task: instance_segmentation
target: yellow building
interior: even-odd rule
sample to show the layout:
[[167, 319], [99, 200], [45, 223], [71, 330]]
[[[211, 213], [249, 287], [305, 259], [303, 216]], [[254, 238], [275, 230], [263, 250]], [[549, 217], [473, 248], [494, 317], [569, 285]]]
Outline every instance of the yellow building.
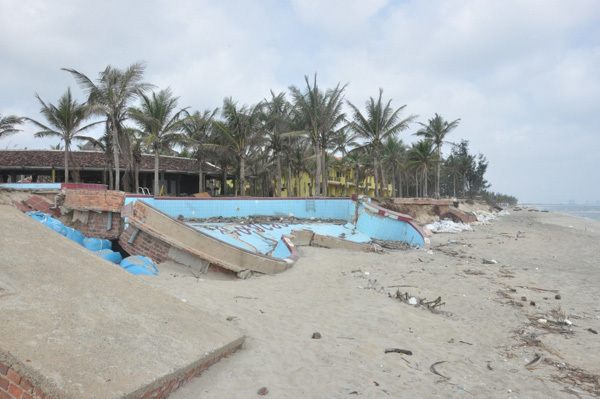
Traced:
[[[354, 170], [347, 170], [346, 173], [334, 167], [330, 167], [329, 171], [328, 190], [327, 197], [344, 197], [354, 195], [352, 194], [365, 195], [371, 197], [375, 196], [375, 188], [374, 176], [366, 176], [363, 180], [359, 182], [359, 187], [357, 188], [355, 183]], [[310, 197], [314, 195], [314, 181], [308, 173], [304, 172], [300, 175], [299, 183], [297, 177], [293, 177], [291, 183], [291, 189], [288, 195], [288, 186], [285, 175], [283, 176], [282, 193], [282, 197]], [[388, 197], [392, 187], [388, 183], [388, 187], [383, 189], [383, 196]]]

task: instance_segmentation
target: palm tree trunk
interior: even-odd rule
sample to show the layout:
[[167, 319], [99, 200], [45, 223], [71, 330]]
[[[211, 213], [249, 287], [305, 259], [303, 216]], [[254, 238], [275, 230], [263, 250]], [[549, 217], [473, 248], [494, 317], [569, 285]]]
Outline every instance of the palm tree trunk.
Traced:
[[321, 174], [321, 155], [320, 157], [321, 152], [319, 143], [317, 137], [315, 144], [315, 150], [316, 168], [315, 185], [313, 189], [314, 189], [314, 196], [320, 196]]
[[456, 198], [456, 176], [457, 175], [453, 174], [453, 197]]
[[396, 175], [395, 166], [393, 166], [392, 169], [392, 176], [391, 178], [392, 190], [389, 196], [390, 197], [395, 197], [396, 193], [396, 187], [397, 179]]
[[415, 197], [420, 197], [419, 188], [419, 171], [418, 167], [415, 171]]
[[277, 178], [277, 197], [281, 197], [283, 195], [281, 194], [282, 188], [282, 174], [281, 167], [280, 152], [276, 152], [276, 158]]
[[397, 177], [398, 181], [397, 183], [398, 185], [398, 197], [401, 198], [403, 197], [402, 178], [402, 170], [400, 167], [400, 171], [399, 169]]
[[227, 189], [226, 190], [227, 184], [226, 182], [227, 178], [227, 171], [226, 166], [227, 166], [224, 162], [222, 163], [221, 164], [222, 171], [221, 180], [221, 195], [226, 195]]
[[118, 139], [119, 139], [117, 130], [116, 125], [117, 122], [115, 117], [111, 113], [111, 119], [113, 142], [113, 159], [115, 171], [115, 190], [118, 191], [120, 190], [120, 168], [119, 149], [120, 145]]
[[288, 170], [287, 189], [287, 197], [291, 197], [292, 195], [292, 172], [291, 165], [288, 161], [287, 167], [288, 165]]
[[437, 151], [438, 159], [437, 166], [436, 181], [435, 198], [438, 199], [440, 198], [440, 192], [439, 187], [440, 189], [440, 185], [441, 155], [441, 149], [439, 145], [438, 144]]
[[423, 197], [426, 198], [428, 197], [428, 190], [427, 192], [428, 185], [428, 181], [427, 170], [425, 167], [423, 170], [424, 179], [423, 186]]
[[202, 161], [199, 161], [198, 175], [199, 179], [199, 193], [203, 193], [204, 191], [204, 178], [203, 174]]
[[241, 155], [240, 160], [240, 164], [239, 185], [239, 195], [241, 196], [245, 196], [245, 157]]
[[68, 183], [69, 179], [69, 164], [68, 159], [69, 147], [67, 143], [65, 143], [65, 158], [64, 162], [65, 166], [65, 183]]
[[[385, 173], [384, 170], [383, 166], [380, 162], [381, 180], [381, 196], [384, 197], [385, 189], [388, 188], [387, 186]], [[390, 194], [389, 196], [391, 196]]]
[[140, 187], [139, 178], [139, 176], [140, 164], [136, 162], [135, 169], [135, 185], [134, 192], [137, 192], [139, 187]]
[[375, 154], [374, 176], [375, 184], [375, 197], [378, 198], [379, 196], [379, 184], [378, 171], [380, 162], [379, 155], [378, 151], [376, 149]]
[[110, 190], [114, 190], [115, 185], [113, 184], [115, 183], [114, 180], [113, 168], [111, 164], [109, 164], [107, 170], [108, 177], [109, 183], [109, 188]]
[[348, 172], [346, 165], [344, 168], [344, 196], [347, 197], [348, 195], [348, 175], [347, 170]]
[[153, 193], [155, 197], [159, 195], [159, 157], [159, 153], [158, 149], [155, 148], [155, 152], [154, 173], [154, 189]]
[[327, 197], [328, 193], [328, 169], [325, 154], [325, 150], [323, 147], [321, 156], [322, 158], [322, 195]]

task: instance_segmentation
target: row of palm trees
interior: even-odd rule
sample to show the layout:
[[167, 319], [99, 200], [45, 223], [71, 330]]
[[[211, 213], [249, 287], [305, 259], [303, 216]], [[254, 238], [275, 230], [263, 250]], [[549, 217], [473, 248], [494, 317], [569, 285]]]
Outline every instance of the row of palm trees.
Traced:
[[[448, 122], [437, 114], [416, 132], [422, 139], [407, 147], [399, 137], [417, 119], [416, 115], [403, 116], [406, 105], [394, 108], [391, 100], [383, 101], [383, 90], [366, 102], [364, 112], [343, 97], [347, 85], [338, 84], [333, 88], [324, 90], [317, 84], [317, 74], [313, 78], [305, 77], [305, 87], [289, 86], [289, 99], [285, 93], [270, 92], [270, 97], [254, 105], [239, 105], [232, 97], [224, 98], [222, 108], [191, 112], [188, 108], [178, 108], [178, 101], [169, 88], [157, 91], [154, 86], [143, 81], [144, 63], [135, 63], [123, 70], [108, 66], [95, 81], [75, 69], [63, 69], [73, 76], [88, 97], [84, 103], [76, 102], [69, 88], [56, 105], [46, 103], [36, 94], [45, 122], [26, 117], [9, 116], [1, 119], [0, 136], [15, 133], [19, 124], [27, 120], [40, 129], [35, 137], [56, 136], [64, 142], [65, 158], [65, 181], [69, 180], [69, 154], [73, 140], [84, 140], [101, 149], [107, 156], [107, 170], [115, 170], [114, 178], [109, 172], [110, 186], [132, 191], [140, 185], [137, 178], [143, 152], [154, 154], [154, 194], [159, 193], [160, 154], [190, 157], [197, 161], [200, 191], [204, 189], [203, 166], [208, 160], [220, 167], [226, 176], [229, 169], [237, 172], [237, 194], [246, 195], [246, 176], [262, 182], [261, 194], [269, 189], [272, 181], [276, 185], [274, 195], [281, 196], [285, 180], [288, 197], [293, 194], [292, 179], [306, 173], [313, 177], [314, 196], [328, 195], [329, 170], [336, 170], [348, 177], [353, 174], [357, 188], [366, 176], [374, 176], [375, 196], [383, 196], [390, 181], [394, 196], [413, 195], [428, 197], [431, 175], [435, 174], [434, 197], [441, 197], [440, 178], [442, 171], [442, 148], [448, 134], [458, 126], [460, 119]], [[104, 124], [104, 135], [98, 139], [84, 135], [86, 131], [98, 124]], [[125, 173], [121, 174], [121, 159], [125, 165]], [[345, 105], [350, 109], [350, 116], [344, 112]], [[283, 177], [283, 169], [287, 169], [287, 178]], [[101, 119], [88, 123], [94, 117]]]

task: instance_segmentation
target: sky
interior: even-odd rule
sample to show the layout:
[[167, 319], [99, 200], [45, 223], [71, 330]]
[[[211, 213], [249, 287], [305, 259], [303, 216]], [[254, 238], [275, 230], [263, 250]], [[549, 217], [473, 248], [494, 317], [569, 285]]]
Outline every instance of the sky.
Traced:
[[[305, 88], [304, 76], [315, 77], [321, 89], [347, 84], [344, 98], [364, 110], [364, 103], [383, 89], [383, 99], [396, 108], [406, 105], [402, 116], [418, 115], [417, 121], [426, 123], [437, 113], [449, 122], [460, 118], [460, 125], [448, 135], [448, 142], [468, 140], [471, 153], [482, 153], [489, 162], [486, 177], [493, 191], [516, 196], [521, 203], [595, 203], [600, 200], [600, 0], [507, 0], [405, 1], [387, 0], [164, 0], [114, 0], [92, 1], [70, 0], [0, 0], [0, 115], [25, 116], [43, 121], [35, 94], [53, 105], [70, 88], [81, 103], [86, 98], [71, 75], [60, 68], [72, 68], [94, 79], [109, 65], [122, 69], [138, 61], [146, 62], [145, 80], [161, 89], [170, 87], [179, 100], [179, 106], [199, 110], [219, 108], [227, 96], [241, 104], [251, 105], [293, 86]], [[22, 132], [0, 139], [0, 149], [50, 149], [59, 139], [34, 139], [36, 127], [29, 123], [22, 126]], [[399, 135], [407, 145], [419, 139], [414, 134], [421, 126], [415, 123]], [[448, 144], [441, 150], [448, 155], [452, 145]]]

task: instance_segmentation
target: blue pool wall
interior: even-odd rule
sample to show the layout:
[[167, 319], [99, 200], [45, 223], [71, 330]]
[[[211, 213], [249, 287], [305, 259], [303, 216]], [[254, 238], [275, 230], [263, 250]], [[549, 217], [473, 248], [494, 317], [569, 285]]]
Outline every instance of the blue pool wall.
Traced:
[[[292, 198], [288, 199], [258, 198], [248, 198], [244, 199], [236, 198], [201, 199], [179, 198], [156, 198], [149, 196], [128, 196], [125, 201], [125, 205], [140, 199], [152, 206], [174, 218], [182, 217], [186, 219], [197, 218], [201, 219], [221, 216], [225, 218], [238, 217], [246, 217], [254, 215], [287, 217], [291, 214], [298, 218], [334, 219], [350, 221], [355, 216], [357, 203], [350, 198]], [[425, 246], [425, 240], [421, 232], [413, 223], [389, 217], [382, 217], [366, 211], [362, 205], [358, 203], [359, 218], [356, 222], [356, 230], [375, 239], [406, 242], [414, 246], [421, 247]]]
[[54, 190], [61, 189], [61, 183], [0, 183], [0, 187], [14, 189], [19, 189], [28, 190], [32, 189], [45, 190]]
[[361, 232], [373, 238], [382, 240], [397, 241], [402, 241], [414, 246], [423, 247], [425, 243], [424, 238], [420, 232], [411, 223], [386, 217], [377, 216], [368, 212], [362, 212], [363, 208], [361, 205], [358, 211], [360, 215], [356, 223], [356, 229]]
[[242, 217], [261, 215], [288, 217], [292, 214], [296, 218], [336, 219], [349, 221], [355, 212], [355, 203], [349, 198], [333, 198], [309, 199], [301, 198], [285, 199], [255, 198], [241, 199], [237, 198], [201, 199], [181, 199], [159, 198], [136, 196], [127, 196], [125, 204], [141, 199], [152, 206], [172, 217], [181, 216], [186, 219], [197, 218], [201, 219], [221, 216], [225, 218]]

